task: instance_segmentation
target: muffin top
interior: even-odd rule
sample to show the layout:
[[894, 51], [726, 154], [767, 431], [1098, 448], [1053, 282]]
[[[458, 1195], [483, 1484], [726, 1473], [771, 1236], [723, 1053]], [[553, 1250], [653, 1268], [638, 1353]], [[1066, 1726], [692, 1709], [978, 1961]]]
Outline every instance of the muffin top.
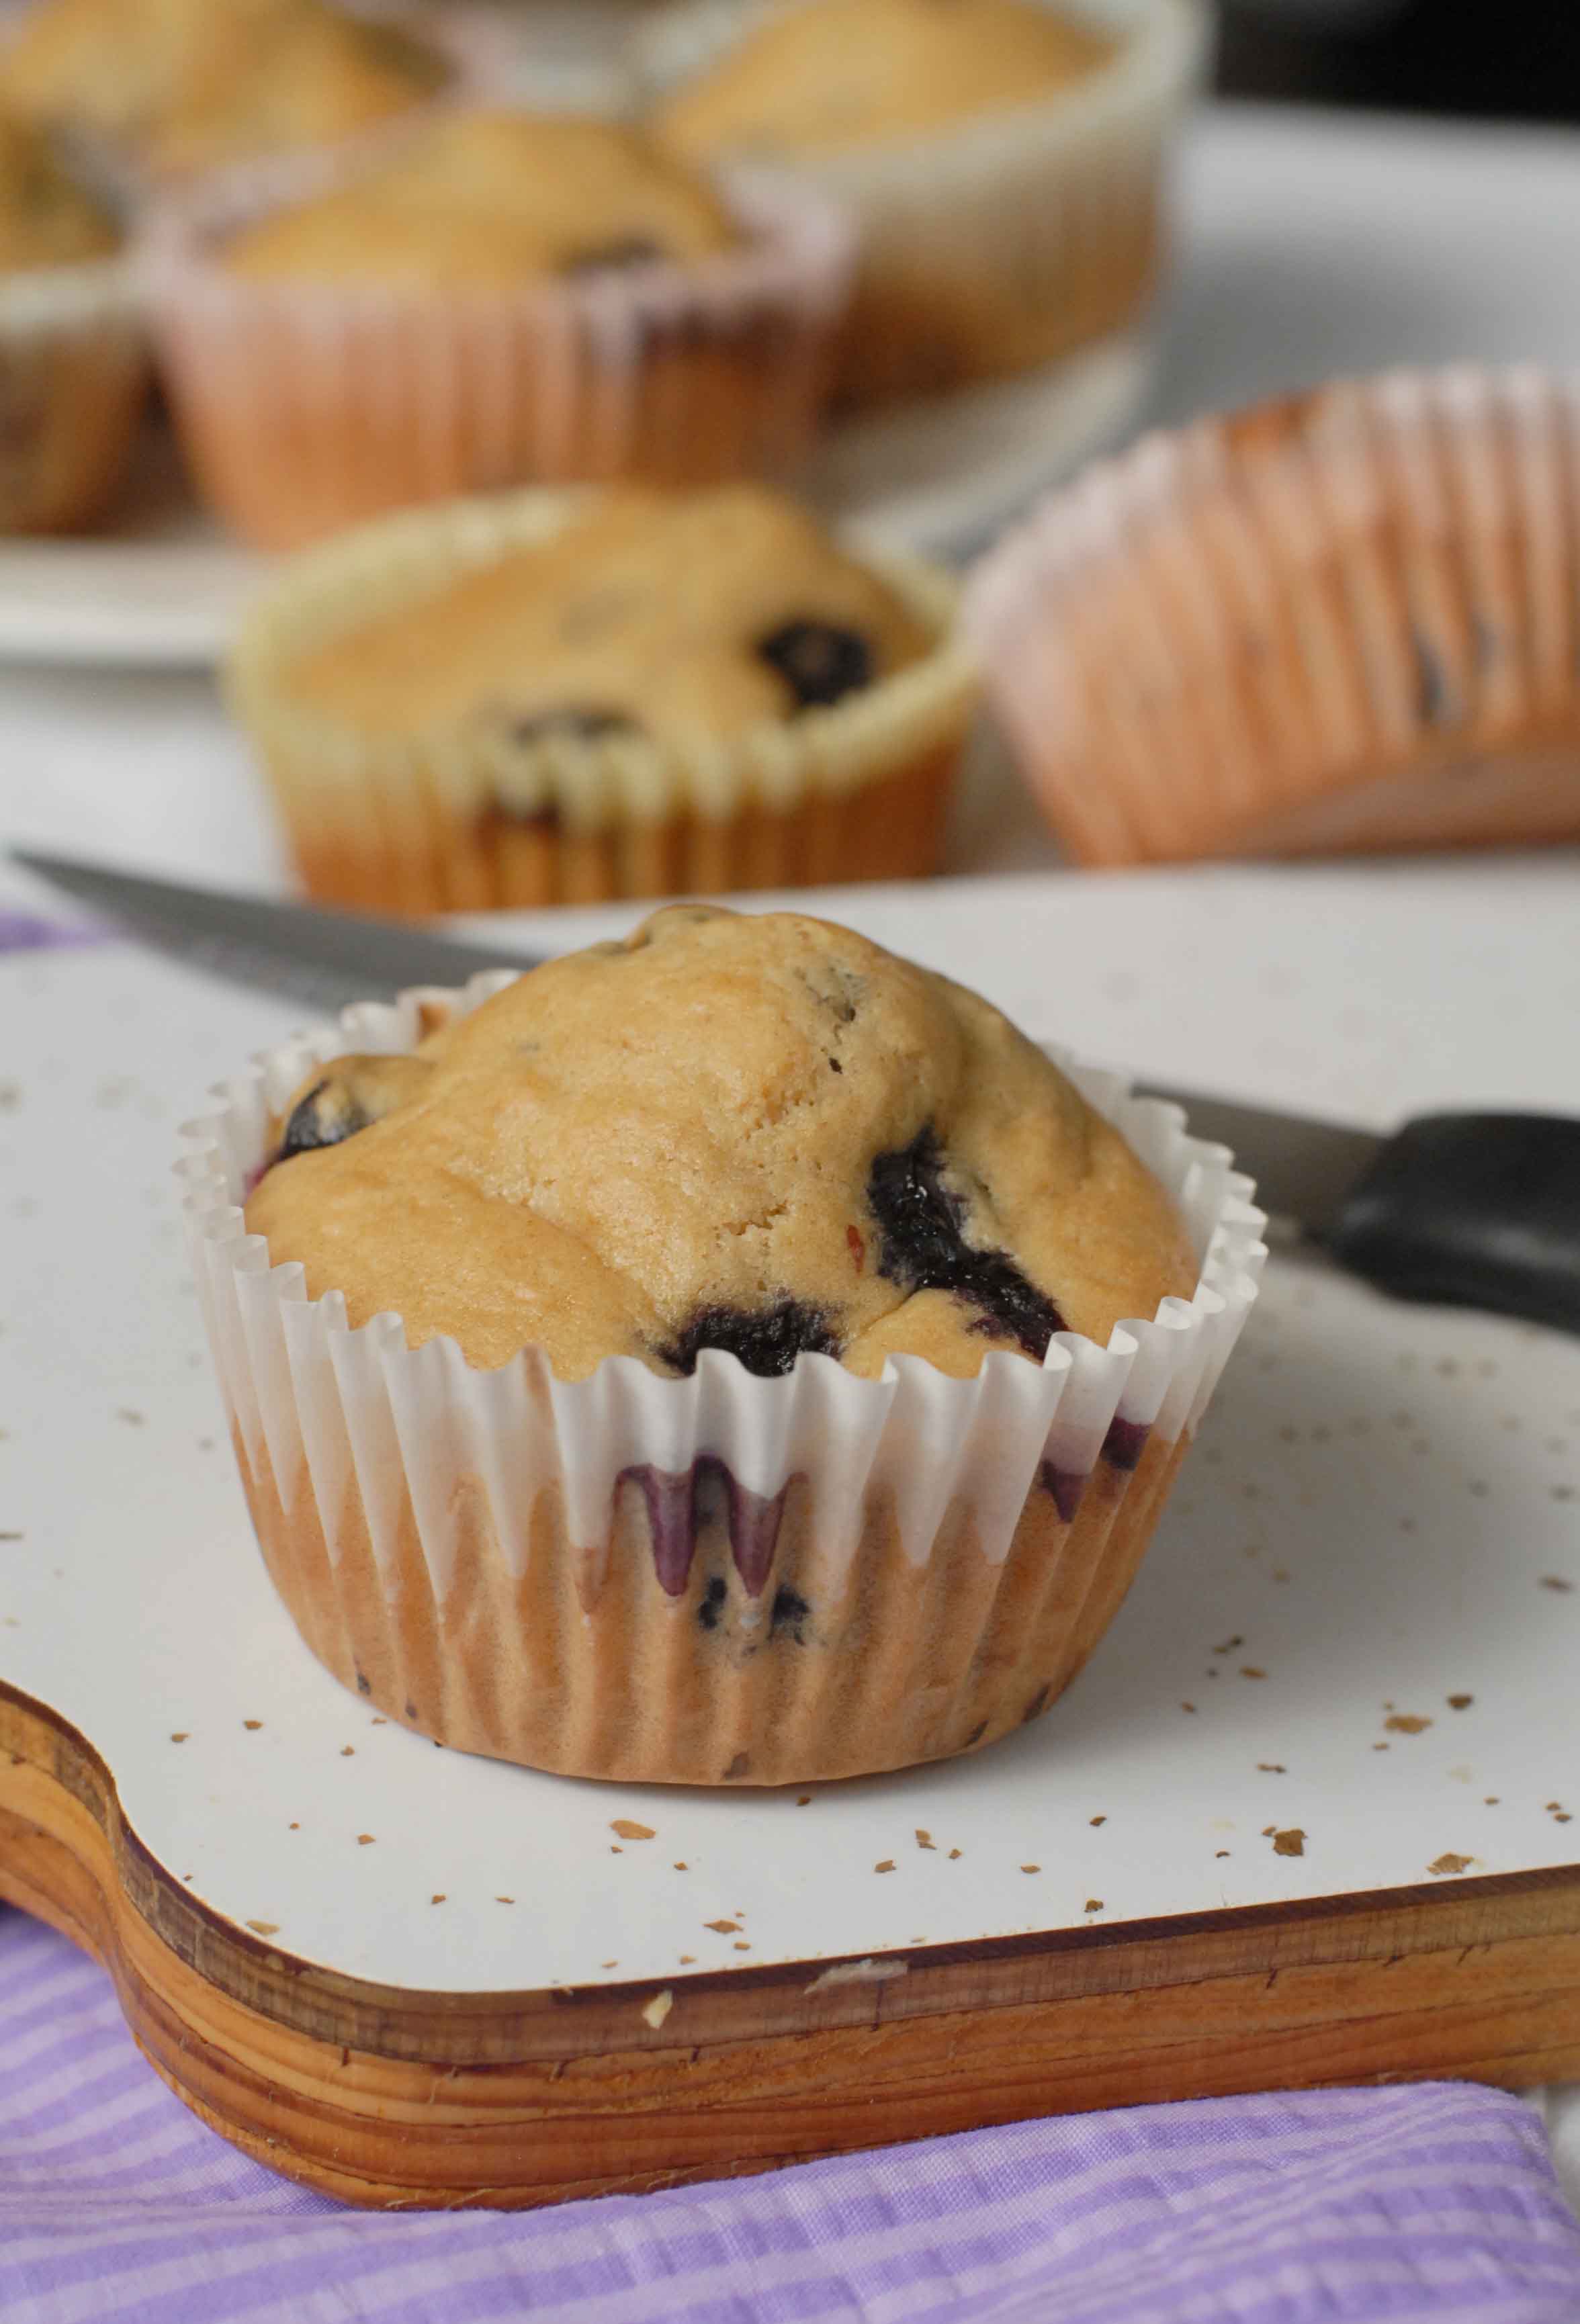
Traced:
[[399, 153], [328, 194], [278, 213], [234, 236], [225, 246], [226, 264], [246, 274], [490, 285], [661, 260], [693, 261], [729, 247], [735, 238], [728, 214], [707, 180], [633, 129], [602, 120], [501, 113], [448, 115], [402, 143]]
[[803, 1350], [822, 1352], [868, 1376], [902, 1351], [968, 1377], [993, 1349], [1041, 1360], [1052, 1333], [1067, 1328], [1105, 1341], [1114, 1323], [1194, 1291], [1198, 1271], [1175, 1206], [1122, 1138], [1028, 1039], [984, 999], [840, 927], [794, 913], [752, 916], [687, 904], [658, 912], [631, 936], [539, 967], [402, 1058], [346, 1056], [322, 1066], [288, 1104], [271, 1166], [246, 1203], [247, 1227], [267, 1238], [272, 1262], [300, 1261], [311, 1297], [339, 1289], [354, 1326], [385, 1310], [400, 1314], [411, 1345], [448, 1333], [472, 1364], [490, 1368], [536, 1344], [561, 1379], [585, 1378], [607, 1354], [634, 1355], [661, 1375], [690, 1373], [701, 1350], [721, 1347], [759, 1375], [785, 1373]]
[[729, 152], [767, 157], [831, 153], [941, 129], [966, 119], [1044, 98], [1088, 73], [1110, 54], [1112, 44], [1101, 33], [1032, 0], [807, 0], [769, 16], [716, 62], [668, 97], [655, 116], [658, 131], [678, 152], [697, 156]]
[[36, 118], [94, 131], [125, 144], [156, 170], [186, 171], [326, 142], [367, 127], [434, 91], [448, 76], [438, 52], [397, 29], [360, 21], [322, 0], [42, 0], [0, 59], [0, 92], [13, 106]]
[[688, 494], [630, 488], [598, 493], [556, 535], [448, 578], [437, 591], [349, 628], [301, 657], [282, 679], [284, 694], [298, 706], [368, 738], [467, 729], [518, 747], [556, 738], [634, 735], [691, 748], [836, 701], [921, 659], [935, 642], [926, 626], [880, 576], [845, 554], [818, 521], [787, 496], [744, 484]]
[[45, 134], [26, 124], [0, 115], [0, 271], [14, 272], [80, 263], [109, 255], [118, 246], [119, 235], [110, 214], [63, 168]]

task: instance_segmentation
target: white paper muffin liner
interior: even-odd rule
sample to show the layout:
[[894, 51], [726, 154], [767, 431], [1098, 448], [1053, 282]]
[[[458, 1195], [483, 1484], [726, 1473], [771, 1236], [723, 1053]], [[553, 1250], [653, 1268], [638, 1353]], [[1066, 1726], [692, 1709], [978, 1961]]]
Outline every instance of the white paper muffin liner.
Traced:
[[[1202, 1262], [1197, 1293], [1115, 1328], [1107, 1346], [1061, 1332], [1040, 1365], [995, 1351], [969, 1381], [901, 1355], [870, 1380], [808, 1354], [783, 1379], [754, 1378], [730, 1354], [705, 1351], [690, 1379], [662, 1379], [636, 1358], [609, 1357], [585, 1380], [559, 1381], [536, 1349], [492, 1371], [473, 1370], [448, 1338], [410, 1349], [395, 1314], [349, 1329], [341, 1294], [309, 1300], [300, 1264], [276, 1265], [238, 1207], [266, 1159], [270, 1120], [317, 1065], [340, 1053], [409, 1050], [439, 1013], [467, 1012], [512, 979], [485, 972], [459, 993], [411, 992], [284, 1044], [217, 1092], [218, 1111], [189, 1127], [182, 1172], [195, 1275], [243, 1476], [271, 1572], [310, 1643], [345, 1682], [441, 1740], [569, 1772], [648, 1780], [782, 1782], [864, 1771], [975, 1747], [1044, 1708], [1085, 1658], [1124, 1592], [1182, 1449], [1197, 1425], [1257, 1292], [1265, 1221], [1226, 1150], [1189, 1138], [1178, 1108], [1131, 1096], [1121, 1075], [1059, 1060], [1177, 1197]], [[786, 1620], [797, 1637], [771, 1651]]]
[[1150, 438], [1052, 496], [982, 563], [967, 591], [967, 623], [984, 659], [991, 698], [1030, 784], [1070, 853], [1093, 864], [1206, 854], [1520, 843], [1580, 836], [1575, 739], [1580, 689], [1580, 375], [1458, 367], [1347, 382]]
[[225, 267], [222, 243], [245, 224], [344, 182], [368, 164], [366, 144], [235, 171], [149, 213], [141, 258], [168, 387], [199, 486], [242, 535], [267, 548], [294, 546], [388, 509], [515, 484], [629, 478], [680, 485], [790, 472], [809, 444], [828, 384], [831, 336], [849, 298], [855, 237], [842, 213], [814, 189], [753, 170], [721, 173], [721, 189], [744, 234], [740, 244], [686, 264], [664, 262], [499, 288], [253, 278]]
[[896, 591], [934, 640], [925, 658], [837, 704], [765, 724], [735, 741], [687, 745], [642, 736], [556, 737], [524, 743], [475, 724], [416, 736], [371, 737], [333, 721], [293, 697], [288, 679], [301, 654], [513, 551], [551, 538], [589, 505], [585, 487], [480, 498], [392, 516], [302, 553], [250, 612], [232, 655], [227, 689], [263, 761], [308, 891], [334, 903], [420, 913], [926, 874], [936, 869], [952, 778], [979, 693], [975, 664], [956, 632], [957, 586], [940, 567], [854, 541], [851, 549]]
[[[841, 344], [836, 400], [849, 406], [931, 394], [1036, 366], [1120, 329], [1145, 307], [1160, 267], [1164, 233], [1162, 179], [1172, 134], [1206, 72], [1209, 22], [1196, 0], [1048, 0], [1119, 39], [1113, 58], [1052, 97], [928, 134], [797, 160], [797, 172], [847, 208], [861, 228], [861, 258], [855, 296]], [[798, 0], [678, 0], [635, 36], [631, 60], [636, 103], [649, 107], [713, 64], [756, 24]]]
[[125, 259], [115, 256], [79, 264], [32, 269], [0, 275], [0, 531], [46, 531], [78, 528], [102, 514], [113, 500], [128, 466], [147, 382], [147, 360], [137, 287]]

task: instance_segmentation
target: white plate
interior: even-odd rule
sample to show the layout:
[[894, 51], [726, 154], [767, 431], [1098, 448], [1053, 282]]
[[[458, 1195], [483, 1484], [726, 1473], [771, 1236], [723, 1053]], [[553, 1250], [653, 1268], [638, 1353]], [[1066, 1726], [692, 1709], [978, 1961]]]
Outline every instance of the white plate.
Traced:
[[[1026, 499], [1121, 434], [1133, 419], [1147, 388], [1151, 355], [1141, 337], [1117, 338], [1029, 378], [849, 424], [830, 433], [800, 484], [830, 515], [855, 521], [892, 544], [940, 555], [962, 555], [983, 543]], [[243, 607], [267, 571], [268, 558], [229, 540], [195, 507], [169, 448], [151, 435], [139, 486], [113, 533], [95, 538], [5, 541], [0, 548], [0, 659], [174, 668], [202, 667], [223, 655]]]

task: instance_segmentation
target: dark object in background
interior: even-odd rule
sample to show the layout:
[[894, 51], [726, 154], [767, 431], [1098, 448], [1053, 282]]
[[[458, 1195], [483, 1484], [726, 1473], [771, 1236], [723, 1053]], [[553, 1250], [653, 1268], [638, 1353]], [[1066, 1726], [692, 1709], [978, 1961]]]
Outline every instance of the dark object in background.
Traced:
[[1572, 0], [1220, 0], [1217, 88], [1220, 95], [1353, 106], [1401, 111], [1558, 122], [1580, 122], [1580, 7]]

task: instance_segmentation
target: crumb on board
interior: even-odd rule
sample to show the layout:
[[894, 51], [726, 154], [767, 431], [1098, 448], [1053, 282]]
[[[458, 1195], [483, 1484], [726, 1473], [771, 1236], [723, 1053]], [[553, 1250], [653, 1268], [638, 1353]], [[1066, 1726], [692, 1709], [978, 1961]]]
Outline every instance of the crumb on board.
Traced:
[[1257, 1766], [1258, 1771], [1282, 1774], [1287, 1773], [1287, 1766], [1282, 1763], [1258, 1762]]
[[1428, 1865], [1428, 1873], [1439, 1876], [1452, 1876], [1463, 1873], [1474, 1860], [1470, 1856], [1446, 1850]]
[[611, 1821], [610, 1828], [622, 1840], [635, 1841], [650, 1840], [657, 1836], [655, 1831], [642, 1823], [625, 1818], [617, 1818]]
[[254, 1719], [246, 1719], [242, 1722], [246, 1731], [257, 1731], [262, 1729], [263, 1721]]
[[1187, 1701], [1181, 1701], [1180, 1707], [1183, 1712], [1193, 1714], [1197, 1713], [1197, 1707], [1194, 1702]]
[[673, 1867], [674, 1870], [685, 1872], [689, 1869], [688, 1862], [683, 1860], [675, 1860]]
[[430, 1896], [430, 1904], [438, 1905], [447, 1901], [446, 1892], [435, 1892]]
[[896, 1868], [896, 1864], [893, 1858], [881, 1860], [874, 1864], [873, 1869], [876, 1874], [886, 1874], [894, 1872]]
[[1572, 1593], [1575, 1585], [1569, 1580], [1557, 1576], [1548, 1575], [1541, 1577], [1540, 1586], [1548, 1591], [1563, 1594]]
[[1457, 1711], [1462, 1711], [1471, 1706], [1474, 1701], [1474, 1696], [1466, 1692], [1447, 1695], [1446, 1701], [1450, 1708]]
[[1022, 1863], [1020, 1868], [1022, 1874], [1032, 1875], [1040, 1873], [1042, 1868], [1038, 1863]]
[[246, 1923], [247, 1928], [261, 1935], [269, 1936], [279, 1932], [280, 1924], [262, 1920], [249, 1919]]
[[651, 2029], [656, 2031], [661, 2028], [674, 2006], [672, 1989], [665, 1988], [651, 1997], [642, 2007], [641, 2014], [643, 2020]]
[[1215, 1655], [1224, 1657], [1242, 1647], [1246, 1641], [1243, 1634], [1235, 1634], [1220, 1645], [1212, 1647], [1208, 1650]]
[[1386, 1718], [1384, 1724], [1386, 1732], [1414, 1736], [1424, 1731], [1434, 1723], [1430, 1717], [1418, 1714], [1394, 1713]]
[[722, 1934], [735, 1934], [739, 1932], [741, 1923], [737, 1920], [724, 1918], [720, 1918], [702, 1924], [715, 1932]]
[[697, 1957], [683, 1953], [677, 1956], [680, 1965], [695, 1965]]
[[515, 1902], [513, 1896], [501, 1894], [495, 1896], [494, 1901], [504, 1905], [513, 1905]]
[[171, 1732], [170, 1738], [172, 1742], [178, 1744], [182, 1743], [189, 1738], [189, 1730], [178, 1730]]
[[738, 1939], [734, 1941], [733, 1949], [738, 1952], [748, 1951], [753, 1949], [749, 1941]]
[[956, 1860], [960, 1858], [963, 1853], [961, 1849], [955, 1847], [948, 1851], [948, 1860]]
[[936, 1845], [929, 1832], [925, 1828], [919, 1827], [915, 1829], [915, 1839], [918, 1849], [921, 1850], [935, 1850]]
[[1240, 1675], [1248, 1680], [1256, 1681], [1265, 1680], [1267, 1673], [1263, 1667], [1247, 1665], [1241, 1666]]
[[341, 1748], [340, 1756], [355, 1756], [355, 1747], [348, 1745]]
[[1219, 1849], [1215, 1851], [1215, 1859], [1221, 1859], [1229, 1857], [1231, 1852], [1226, 1849]]
[[603, 1961], [599, 1965], [601, 1969], [610, 1969], [619, 1965], [617, 1958]]
[[375, 1836], [370, 1833], [360, 1833], [356, 1836], [358, 1847], [365, 1847], [374, 1843]]
[[1272, 1834], [1274, 1854], [1281, 1857], [1300, 1858], [1304, 1856], [1306, 1833], [1302, 1828], [1295, 1827], [1277, 1831]]
[[1106, 1814], [1098, 1814], [1090, 1818], [1089, 1821], [1091, 1828], [1099, 1828], [1106, 1822], [1107, 1819]]
[[1084, 1911], [1088, 1914], [1100, 1913], [1105, 1909], [1104, 1900], [1095, 1897], [1088, 1897], [1085, 1903]]
[[811, 1803], [813, 1794], [801, 1794], [797, 1797], [795, 1804], [798, 1808]]

